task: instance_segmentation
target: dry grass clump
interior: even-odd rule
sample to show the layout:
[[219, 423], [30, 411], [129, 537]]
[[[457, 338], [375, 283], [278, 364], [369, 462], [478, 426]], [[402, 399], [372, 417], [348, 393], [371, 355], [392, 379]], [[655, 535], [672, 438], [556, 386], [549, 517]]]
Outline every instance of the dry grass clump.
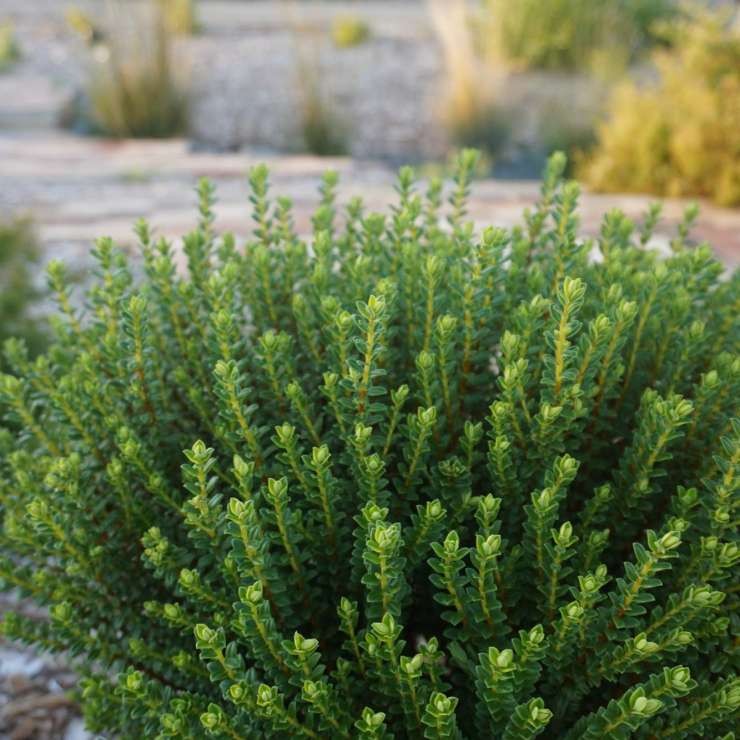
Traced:
[[[94, 128], [102, 133], [117, 137], [163, 138], [183, 133], [187, 123], [188, 100], [183, 80], [175, 68], [172, 55], [172, 42], [165, 18], [158, 12], [134, 17], [114, 34], [110, 34], [108, 42], [97, 49], [89, 90], [90, 112]], [[118, 8], [114, 22], [123, 21], [122, 10]]]
[[321, 62], [321, 46], [326, 40], [325, 34], [319, 31], [298, 2], [286, 2], [283, 7], [284, 21], [291, 35], [293, 68], [292, 72], [295, 89], [296, 110], [301, 144], [306, 151], [321, 156], [344, 155], [348, 150], [347, 129], [327, 89], [326, 80]]
[[194, 33], [197, 29], [197, 17], [196, 4], [195, 0], [155, 0], [157, 6], [163, 17], [169, 31], [175, 34], [188, 35]]
[[482, 150], [489, 155], [496, 155], [508, 137], [509, 123], [495, 103], [495, 87], [490, 69], [481, 61], [476, 48], [468, 6], [464, 0], [428, 0], [430, 18], [441, 48], [445, 64], [445, 85], [440, 98], [440, 115], [454, 143], [461, 146], [471, 146]]
[[347, 153], [347, 144], [342, 123], [326, 92], [322, 80], [318, 50], [304, 40], [296, 51], [295, 76], [296, 74], [298, 111], [300, 118], [300, 129], [306, 151], [321, 156], [341, 155]]

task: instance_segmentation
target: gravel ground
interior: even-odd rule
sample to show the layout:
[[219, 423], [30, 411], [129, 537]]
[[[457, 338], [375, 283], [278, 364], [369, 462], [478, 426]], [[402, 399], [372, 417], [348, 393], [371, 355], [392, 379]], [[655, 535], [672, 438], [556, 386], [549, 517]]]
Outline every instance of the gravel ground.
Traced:
[[194, 39], [191, 47], [197, 82], [191, 124], [192, 135], [196, 142], [221, 148], [238, 148], [245, 144], [295, 151], [301, 148], [301, 107], [296, 57], [301, 54], [309, 55], [319, 71], [320, 90], [340, 132], [351, 132], [351, 137], [345, 137], [350, 153], [357, 157], [379, 157], [396, 160], [438, 157], [445, 151], [447, 143], [437, 120], [434, 106], [440, 72], [440, 59], [434, 44], [411, 39], [386, 36], [352, 49], [338, 50], [325, 42], [304, 42], [304, 49], [296, 48], [295, 36], [289, 31], [277, 29], [270, 33], [231, 37]]
[[0, 645], [0, 737], [10, 740], [81, 740], [91, 737], [85, 730], [76, 704], [69, 694], [78, 681], [75, 673], [60, 660], [47, 660], [40, 658], [31, 651], [25, 651], [13, 645]]
[[[85, 729], [77, 707], [70, 695], [77, 683], [77, 676], [62, 659], [44, 655], [19, 645], [0, 639], [0, 737], [4, 740], [90, 740], [91, 736]], [[22, 612], [25, 616], [42, 618], [43, 614], [30, 605], [19, 601], [10, 594], [0, 594], [0, 612], [11, 609]]]

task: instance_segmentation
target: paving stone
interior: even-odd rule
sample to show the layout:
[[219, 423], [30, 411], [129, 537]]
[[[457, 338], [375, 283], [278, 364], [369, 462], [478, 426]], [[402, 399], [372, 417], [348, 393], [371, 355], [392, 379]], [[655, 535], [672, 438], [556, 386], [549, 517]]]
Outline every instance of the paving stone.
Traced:
[[[362, 195], [369, 210], [384, 210], [393, 197], [395, 170], [383, 162], [297, 155], [261, 155], [251, 152], [214, 154], [193, 150], [185, 140], [108, 142], [55, 131], [29, 133], [0, 132], [0, 210], [32, 213], [48, 256], [70, 258], [78, 265], [84, 264], [93, 239], [106, 234], [124, 245], [132, 242], [132, 224], [138, 217], [148, 218], [161, 235], [178, 238], [195, 224], [194, 189], [200, 176], [211, 177], [217, 186], [217, 227], [245, 238], [251, 227], [246, 179], [249, 168], [262, 160], [270, 166], [273, 191], [293, 198], [298, 228], [307, 231], [310, 227], [310, 215], [317, 204], [317, 185], [322, 172], [331, 167], [340, 173], [339, 199], [345, 202], [353, 195]], [[522, 211], [536, 200], [540, 185], [535, 181], [488, 180], [475, 182], [468, 213], [479, 224], [513, 225], [520, 222]], [[740, 264], [740, 211], [704, 204], [695, 229], [695, 238], [708, 240], [729, 267]], [[636, 195], [606, 195], [585, 193], [582, 199], [582, 233], [587, 236], [597, 235], [603, 213], [618, 207], [637, 219], [655, 198]], [[665, 238], [670, 237], [687, 201], [667, 200], [664, 209], [665, 220], [658, 233]]]

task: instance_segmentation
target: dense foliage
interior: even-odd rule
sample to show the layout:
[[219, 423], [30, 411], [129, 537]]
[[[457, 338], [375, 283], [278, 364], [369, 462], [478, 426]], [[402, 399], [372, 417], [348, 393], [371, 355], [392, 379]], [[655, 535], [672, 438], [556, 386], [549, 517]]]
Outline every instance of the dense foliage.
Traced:
[[464, 217], [475, 153], [465, 151], [449, 195], [435, 179], [419, 194], [411, 168], [400, 171], [397, 202], [387, 215], [368, 213], [358, 198], [339, 211], [334, 174], [325, 175], [309, 241], [296, 235], [287, 198], [271, 199], [263, 166], [250, 173], [255, 232], [244, 244], [215, 234], [212, 186], [200, 184], [200, 223], [184, 240], [185, 271], [170, 243], [137, 224], [144, 275], [106, 238], [97, 243], [98, 280], [87, 296], [85, 316], [76, 310], [60, 263], [49, 268], [61, 310], [56, 345], [33, 363], [16, 341], [6, 347], [16, 375], [2, 376], [0, 391], [7, 418], [24, 429], [20, 437], [1, 436], [3, 583], [49, 608], [48, 622], [8, 613], [1, 627], [5, 636], [79, 657], [82, 702], [90, 728], [124, 737], [533, 738], [730, 737], [740, 704], [737, 670], [737, 497], [740, 472], [739, 274], [727, 278], [707, 247], [688, 242], [689, 212], [665, 259], [646, 247], [660, 214], [655, 207], [639, 226], [611, 211], [594, 241], [577, 239], [577, 184], [563, 181], [564, 157], [550, 159], [539, 202], [518, 228], [474, 230]]
[[630, 82], [617, 89], [610, 104], [609, 118], [600, 129], [597, 149], [582, 170], [591, 185], [605, 191], [633, 190], [674, 196], [695, 195], [707, 197], [723, 205], [740, 204], [740, 31], [725, 18], [715, 15], [701, 15], [675, 27], [672, 34], [673, 46], [656, 54], [659, 77], [656, 83], [644, 86]]

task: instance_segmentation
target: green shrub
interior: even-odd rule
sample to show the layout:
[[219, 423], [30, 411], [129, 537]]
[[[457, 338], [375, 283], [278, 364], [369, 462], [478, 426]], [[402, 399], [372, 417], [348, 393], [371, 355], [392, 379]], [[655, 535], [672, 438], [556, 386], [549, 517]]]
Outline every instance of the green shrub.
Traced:
[[0, 342], [15, 336], [23, 338], [32, 354], [36, 354], [45, 346], [45, 336], [38, 320], [34, 319], [30, 312], [32, 305], [41, 297], [40, 292], [33, 284], [33, 272], [38, 269], [39, 248], [31, 222], [26, 218], [0, 220]]
[[704, 196], [724, 205], [740, 204], [740, 34], [719, 17], [706, 15], [687, 21], [676, 33], [672, 49], [659, 51], [656, 59], [660, 75], [659, 83], [642, 88], [631, 82], [616, 90], [610, 106], [610, 116], [599, 130], [598, 145], [592, 157], [583, 165], [582, 174], [594, 188], [606, 191], [626, 190], [676, 196], [693, 195]]
[[522, 738], [731, 737], [740, 702], [737, 668], [737, 498], [740, 473], [739, 273], [726, 280], [707, 246], [687, 246], [688, 215], [666, 260], [644, 248], [659, 214], [654, 208], [640, 227], [615, 210], [606, 216], [597, 241], [576, 239], [578, 186], [561, 180], [565, 157], [551, 158], [539, 203], [516, 229], [487, 228], [478, 236], [464, 218], [475, 153], [463, 152], [444, 214], [439, 186], [418, 196], [410, 167], [400, 171], [397, 203], [387, 216], [366, 212], [359, 198], [351, 201], [340, 223], [335, 174], [326, 174], [308, 243], [294, 232], [288, 199], [270, 199], [265, 167], [250, 172], [255, 233], [243, 244], [214, 234], [213, 187], [201, 184], [199, 226], [183, 240], [188, 274], [179, 271], [171, 244], [137, 224], [144, 269], [141, 279], [108, 238], [96, 243], [99, 281], [88, 296], [86, 318], [73, 309], [61, 264], [49, 267], [62, 311], [53, 351], [32, 364], [14, 344], [8, 353], [20, 377], [0, 380], [4, 408], [25, 433], [2, 441], [3, 582], [49, 607], [48, 622], [7, 613], [3, 635], [77, 656], [88, 726], [123, 737]]
[[487, 0], [491, 19], [483, 25], [487, 32], [487, 45], [507, 58], [526, 67], [556, 69], [583, 69], [591, 66], [621, 68], [635, 52], [653, 41], [653, 30], [658, 22], [667, 20], [674, 15], [676, 3], [672, 0], [554, 0]]
[[188, 101], [182, 77], [178, 75], [172, 57], [170, 33], [161, 17], [155, 13], [148, 22], [138, 18], [131, 27], [131, 19], [119, 18], [130, 26], [109, 35], [109, 42], [95, 58], [89, 90], [92, 125], [95, 131], [115, 137], [168, 137], [183, 133], [187, 124]]
[[0, 23], [0, 72], [5, 71], [21, 58], [20, 48], [16, 40], [14, 26], [10, 23]]
[[339, 16], [333, 20], [331, 28], [331, 34], [332, 40], [335, 46], [340, 49], [349, 48], [363, 44], [370, 38], [371, 34], [370, 27], [363, 19], [353, 16]]

